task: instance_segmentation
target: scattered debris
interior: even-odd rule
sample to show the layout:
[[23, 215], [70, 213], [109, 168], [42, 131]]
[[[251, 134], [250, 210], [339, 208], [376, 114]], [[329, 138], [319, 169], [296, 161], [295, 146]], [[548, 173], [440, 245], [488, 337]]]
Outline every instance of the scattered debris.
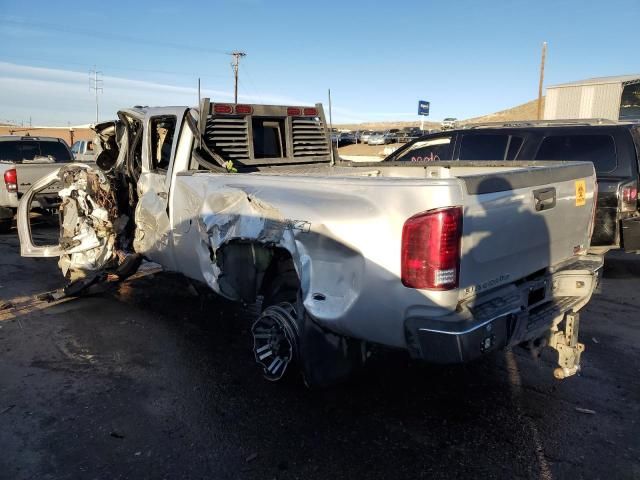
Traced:
[[9, 406], [5, 408], [1, 411], [0, 410], [0, 415], [1, 415], [8, 412], [13, 409], [16, 405], [9, 405]]
[[598, 338], [592, 337], [592, 339], [593, 343], [597, 344], [600, 342], [596, 339]]
[[14, 307], [13, 303], [10, 301], [1, 301], [0, 304], [0, 310], [3, 310], [8, 309]]
[[255, 453], [250, 454], [246, 459], [246, 462], [249, 463], [257, 459], [258, 455], [258, 454], [254, 452]]
[[138, 451], [134, 453], [135, 456], [139, 456], [143, 453], [140, 451]]
[[116, 431], [112, 431], [110, 434], [111, 437], [119, 439], [124, 439], [125, 437], [124, 435]]
[[575, 409], [576, 411], [584, 414], [588, 414], [593, 415], [597, 412], [591, 409], [583, 408], [579, 407], [575, 407]]

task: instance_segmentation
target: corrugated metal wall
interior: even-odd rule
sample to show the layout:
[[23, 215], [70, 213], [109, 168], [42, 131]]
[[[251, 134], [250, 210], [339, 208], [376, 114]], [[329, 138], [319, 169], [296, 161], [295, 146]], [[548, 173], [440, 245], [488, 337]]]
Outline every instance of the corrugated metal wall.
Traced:
[[545, 103], [544, 119], [550, 120], [559, 119], [594, 118], [605, 118], [618, 121], [622, 88], [622, 83], [608, 83], [606, 84], [582, 85], [547, 88]]

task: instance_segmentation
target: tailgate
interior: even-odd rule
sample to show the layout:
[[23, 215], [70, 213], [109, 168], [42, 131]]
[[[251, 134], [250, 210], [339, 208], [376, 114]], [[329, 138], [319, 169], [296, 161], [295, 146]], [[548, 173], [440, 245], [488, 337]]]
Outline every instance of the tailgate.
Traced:
[[[26, 193], [36, 181], [66, 164], [60, 163], [20, 163], [15, 165], [17, 173], [18, 187], [18, 195], [19, 197]], [[49, 194], [57, 196], [57, 192], [62, 188], [61, 184], [58, 183], [51, 185], [38, 194], [41, 195], [47, 195]]]
[[561, 263], [588, 248], [592, 221], [595, 184], [595, 174], [591, 163], [573, 163], [548, 167], [535, 167], [522, 170], [462, 178], [466, 187], [463, 223], [463, 231], [460, 284], [464, 297], [499, 285], [516, 281], [542, 269]]

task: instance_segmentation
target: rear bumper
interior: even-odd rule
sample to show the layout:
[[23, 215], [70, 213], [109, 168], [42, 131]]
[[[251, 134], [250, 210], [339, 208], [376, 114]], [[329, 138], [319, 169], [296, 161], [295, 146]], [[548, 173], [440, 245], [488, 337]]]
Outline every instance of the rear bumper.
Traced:
[[545, 335], [559, 323], [569, 311], [577, 311], [587, 303], [599, 282], [603, 263], [600, 256], [582, 256], [546, 275], [515, 285], [511, 285], [473, 300], [473, 305], [462, 306], [460, 311], [446, 317], [437, 319], [418, 317], [409, 318], [405, 323], [405, 331], [409, 351], [412, 357], [432, 363], [448, 364], [469, 362], [491, 351], [535, 339]]

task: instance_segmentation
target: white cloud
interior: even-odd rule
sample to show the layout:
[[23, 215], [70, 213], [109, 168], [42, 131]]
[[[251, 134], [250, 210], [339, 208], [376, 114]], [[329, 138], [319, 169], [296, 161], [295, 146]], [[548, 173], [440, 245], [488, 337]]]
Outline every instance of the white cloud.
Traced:
[[[90, 83], [88, 73], [65, 70], [36, 67], [0, 62], [0, 103], [3, 107], [0, 120], [27, 121], [30, 117], [34, 124], [53, 125], [81, 124], [95, 121], [95, 95], [89, 88]], [[104, 91], [99, 96], [100, 120], [114, 118], [118, 109], [135, 105], [196, 105], [198, 89], [109, 76], [103, 78]], [[240, 94], [239, 101], [278, 104], [308, 104], [312, 102], [289, 98], [285, 96], [267, 94], [256, 96]], [[218, 101], [229, 101], [233, 99], [232, 93], [224, 90], [203, 89], [201, 94]]]
[[[88, 73], [68, 70], [37, 67], [4, 62], [0, 62], [0, 104], [3, 108], [0, 112], [0, 121], [27, 122], [31, 119], [34, 125], [62, 126], [91, 123], [95, 121], [95, 97], [90, 85]], [[105, 75], [102, 79], [104, 89], [99, 95], [100, 120], [115, 118], [117, 110], [135, 105], [163, 106], [172, 105], [195, 105], [197, 101], [197, 87], [185, 87]], [[357, 123], [378, 120], [417, 119], [417, 114], [406, 112], [370, 112], [353, 110], [333, 104], [333, 123]], [[241, 92], [238, 100], [242, 102], [293, 105], [311, 105], [317, 102], [307, 99], [298, 99], [275, 94], [246, 95]], [[216, 89], [202, 89], [202, 96], [211, 98], [215, 101], [233, 101], [232, 91]], [[328, 121], [328, 107], [325, 103], [325, 112]]]

